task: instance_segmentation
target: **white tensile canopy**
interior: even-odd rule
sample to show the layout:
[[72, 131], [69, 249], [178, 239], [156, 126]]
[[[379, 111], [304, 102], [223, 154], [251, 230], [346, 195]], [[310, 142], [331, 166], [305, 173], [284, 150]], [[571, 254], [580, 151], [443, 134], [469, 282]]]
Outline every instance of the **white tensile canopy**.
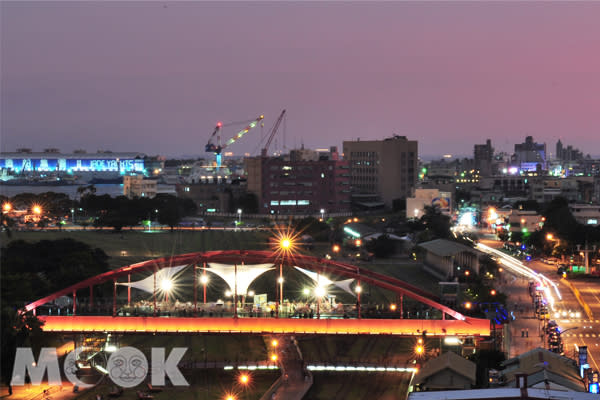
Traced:
[[[164, 268], [160, 269], [156, 274], [156, 281], [157, 289], [161, 289], [161, 284], [164, 280], [168, 280], [172, 281], [187, 265], [183, 265], [181, 266], [176, 266]], [[125, 282], [116, 284], [120, 285], [127, 286], [141, 290], [151, 293], [154, 291], [154, 278], [152, 273], [150, 276], [141, 280], [129, 283]]]
[[272, 264], [237, 265], [237, 269], [233, 265], [214, 263], [210, 263], [208, 266], [207, 271], [214, 273], [223, 279], [227, 284], [232, 292], [235, 290], [236, 282], [237, 277], [237, 293], [242, 294], [247, 293], [249, 285], [257, 278], [264, 273], [274, 268]]
[[349, 279], [338, 281], [333, 281], [321, 274], [311, 271], [295, 266], [295, 268], [306, 275], [319, 285], [323, 287], [331, 285], [334, 285], [338, 287], [351, 295], [355, 295], [354, 291], [352, 290], [350, 286], [354, 279], [351, 278]]

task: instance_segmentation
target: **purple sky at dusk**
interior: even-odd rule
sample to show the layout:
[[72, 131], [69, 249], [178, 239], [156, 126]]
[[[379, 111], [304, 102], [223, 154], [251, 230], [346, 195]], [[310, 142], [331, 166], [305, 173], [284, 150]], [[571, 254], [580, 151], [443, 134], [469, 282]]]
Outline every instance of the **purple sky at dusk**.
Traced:
[[[595, 156], [600, 150], [600, 2], [563, 3], [551, 2], [468, 2], [266, 3], [244, 2], [1, 2], [1, 26], [1, 151], [13, 151], [18, 147], [30, 147], [38, 151], [51, 146], [66, 152], [81, 148], [89, 150], [138, 151], [169, 156], [201, 154], [216, 121], [239, 121], [265, 114], [265, 135], [283, 108], [287, 109], [285, 132], [287, 146], [328, 147], [349, 139], [381, 139], [397, 133], [419, 141], [420, 155], [462, 154], [472, 155], [474, 143], [484, 143], [490, 137], [495, 148], [509, 151], [528, 134], [545, 143], [553, 154], [557, 138]], [[237, 153], [258, 152], [260, 132], [253, 131], [229, 149]], [[223, 139], [236, 133], [234, 128], [226, 128]]]

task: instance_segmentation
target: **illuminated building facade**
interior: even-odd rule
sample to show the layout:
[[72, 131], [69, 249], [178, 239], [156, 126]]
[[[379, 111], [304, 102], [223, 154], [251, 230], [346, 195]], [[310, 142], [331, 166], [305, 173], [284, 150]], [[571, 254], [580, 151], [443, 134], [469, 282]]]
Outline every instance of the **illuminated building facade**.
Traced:
[[117, 153], [109, 152], [87, 153], [80, 151], [72, 153], [59, 153], [57, 149], [47, 149], [43, 152], [32, 152], [28, 149], [19, 149], [20, 151], [12, 153], [0, 153], [0, 169], [4, 170], [10, 175], [28, 175], [38, 173], [80, 174], [97, 173], [116, 176], [131, 173], [145, 173], [145, 155], [141, 153]]

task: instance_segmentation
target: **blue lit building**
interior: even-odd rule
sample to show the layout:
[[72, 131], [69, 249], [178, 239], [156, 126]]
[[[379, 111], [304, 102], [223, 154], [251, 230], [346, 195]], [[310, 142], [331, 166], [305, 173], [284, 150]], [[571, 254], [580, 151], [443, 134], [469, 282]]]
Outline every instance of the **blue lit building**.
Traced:
[[47, 174], [63, 176], [74, 175], [84, 179], [93, 178], [113, 178], [132, 173], [145, 174], [145, 154], [132, 152], [122, 153], [105, 152], [87, 153], [80, 151], [72, 153], [61, 153], [54, 149], [49, 149], [43, 152], [32, 152], [22, 148], [21, 151], [0, 153], [0, 168], [4, 176], [25, 177]]

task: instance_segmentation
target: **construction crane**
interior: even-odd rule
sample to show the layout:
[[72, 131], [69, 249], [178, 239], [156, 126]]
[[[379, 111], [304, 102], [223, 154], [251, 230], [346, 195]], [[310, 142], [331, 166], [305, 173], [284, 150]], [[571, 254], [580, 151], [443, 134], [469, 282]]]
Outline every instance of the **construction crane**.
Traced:
[[[225, 144], [221, 145], [221, 136], [220, 131], [223, 126], [233, 125], [231, 124], [223, 124], [222, 122], [218, 122], [207, 143], [205, 147], [205, 151], [214, 153], [216, 157], [216, 167], [217, 169], [221, 167], [221, 156], [222, 150], [234, 143], [241, 138], [253, 128], [257, 126], [264, 118], [264, 115], [260, 115], [260, 116], [253, 120], [247, 121], [245, 122], [250, 122], [245, 128], [240, 131], [234, 136], [228, 140]], [[216, 144], [212, 143], [215, 136], [217, 137]]]
[[279, 116], [272, 129], [268, 137], [268, 139], [266, 143], [264, 148], [261, 150], [261, 154], [262, 158], [267, 156], [269, 147], [281, 123], [286, 112], [285, 108]]

